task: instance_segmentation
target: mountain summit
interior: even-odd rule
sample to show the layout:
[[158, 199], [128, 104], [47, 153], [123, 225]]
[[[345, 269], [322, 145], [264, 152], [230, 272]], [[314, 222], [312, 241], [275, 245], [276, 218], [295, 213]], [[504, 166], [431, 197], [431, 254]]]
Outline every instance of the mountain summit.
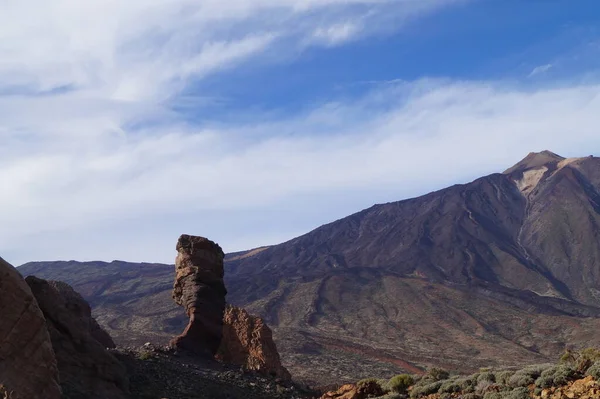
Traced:
[[516, 172], [521, 172], [545, 166], [549, 164], [560, 162], [566, 159], [548, 150], [545, 150], [541, 152], [531, 152], [522, 160], [510, 168], [505, 171], [504, 174], [510, 174]]
[[[272, 328], [285, 365], [297, 377], [319, 382], [340, 381], [405, 370], [413, 372], [431, 364], [464, 371], [492, 365], [513, 365], [553, 359], [570, 344], [600, 344], [600, 183], [600, 158], [592, 157], [566, 159], [548, 151], [532, 153], [507, 171], [486, 176], [467, 184], [457, 185], [413, 199], [375, 206], [329, 224], [288, 242], [225, 258], [229, 301], [263, 317]], [[120, 265], [96, 267], [92, 264], [29, 264], [19, 269], [24, 273], [35, 273], [47, 278], [63, 278], [83, 293], [95, 305], [98, 318], [118, 340], [136, 333], [142, 341], [151, 333], [155, 339], [181, 323], [170, 303], [169, 275], [162, 276], [161, 266]]]

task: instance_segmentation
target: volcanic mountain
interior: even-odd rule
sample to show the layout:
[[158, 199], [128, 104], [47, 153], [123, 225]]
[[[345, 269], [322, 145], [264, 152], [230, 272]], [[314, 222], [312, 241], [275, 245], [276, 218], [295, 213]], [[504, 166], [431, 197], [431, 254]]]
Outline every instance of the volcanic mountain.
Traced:
[[[296, 378], [319, 383], [411, 371], [434, 365], [460, 371], [495, 365], [509, 366], [554, 359], [568, 346], [600, 345], [600, 224], [600, 157], [564, 158], [550, 152], [531, 153], [509, 170], [408, 200], [377, 205], [324, 226], [285, 243], [226, 256], [226, 282], [229, 292], [228, 301], [261, 315], [273, 329], [282, 360]], [[30, 263], [19, 268], [20, 273], [69, 282], [91, 302], [95, 316], [118, 342], [164, 341], [185, 324], [185, 316], [170, 301], [172, 266], [158, 264], [51, 262]]]

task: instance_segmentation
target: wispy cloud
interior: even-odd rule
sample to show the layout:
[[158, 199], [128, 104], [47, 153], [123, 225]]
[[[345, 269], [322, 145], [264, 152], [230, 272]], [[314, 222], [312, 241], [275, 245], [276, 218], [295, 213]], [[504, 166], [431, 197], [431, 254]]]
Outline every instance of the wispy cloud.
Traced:
[[[314, 196], [326, 198], [333, 193], [379, 190], [384, 186], [389, 199], [412, 195], [481, 173], [501, 170], [532, 150], [550, 149], [569, 155], [600, 151], [590, 147], [597, 135], [600, 86], [579, 86], [531, 91], [504, 88], [498, 83], [421, 81], [413, 84], [390, 85], [354, 102], [325, 104], [305, 114], [255, 125], [231, 125], [218, 129], [171, 125], [137, 131], [133, 134], [92, 134], [95, 140], [72, 142], [72, 136], [55, 136], [37, 149], [20, 142], [12, 143], [13, 154], [5, 154], [0, 165], [0, 185], [3, 195], [0, 199], [0, 224], [12, 228], [0, 230], [0, 239], [6, 246], [15, 245], [30, 234], [75, 229], [82, 231], [111, 219], [117, 226], [123, 218], [154, 218], [183, 208], [189, 217], [219, 212], [265, 212], [270, 206], [284, 202], [293, 208], [300, 205], [296, 199]], [[163, 253], [170, 257], [169, 239]], [[204, 224], [203, 229], [209, 232], [216, 226]], [[325, 127], [330, 134], [317, 134]], [[247, 136], [258, 137], [248, 142]]]
[[549, 71], [554, 66], [551, 64], [544, 64], [546, 65], [541, 65], [534, 68], [528, 76], [531, 77], [543, 74]]
[[[500, 170], [533, 149], [549, 148], [567, 155], [588, 151], [597, 133], [598, 86], [543, 87], [532, 91], [505, 87], [502, 82], [396, 81], [374, 86], [368, 94], [355, 100], [335, 99], [295, 114], [275, 117], [267, 112], [257, 114], [251, 123], [212, 119], [209, 114], [199, 122], [189, 123], [180, 106], [193, 116], [203, 101], [179, 96], [207, 77], [285, 53], [305, 50], [307, 46], [333, 46], [399, 28], [405, 21], [457, 1], [433, 0], [156, 0], [144, 1], [8, 0], [0, 15], [0, 253], [17, 263], [28, 259], [85, 257], [170, 260], [173, 235], [185, 231], [211, 235], [230, 250], [268, 243], [378, 200], [390, 200], [416, 194], [474, 175], [476, 171]], [[315, 220], [303, 216], [263, 231], [277, 208], [282, 218], [306, 214], [308, 208], [333, 210]], [[248, 231], [235, 229], [245, 219]], [[132, 244], [132, 236], [145, 238]], [[202, 90], [192, 93], [202, 98]]]

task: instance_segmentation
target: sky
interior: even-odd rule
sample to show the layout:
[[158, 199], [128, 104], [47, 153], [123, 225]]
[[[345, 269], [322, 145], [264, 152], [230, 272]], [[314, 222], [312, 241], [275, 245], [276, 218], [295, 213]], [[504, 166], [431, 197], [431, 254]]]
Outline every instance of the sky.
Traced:
[[112, 260], [174, 262], [176, 240], [182, 233], [206, 236], [230, 252], [279, 243], [372, 205], [413, 197], [508, 168], [531, 152], [548, 149], [566, 157], [600, 155], [600, 2], [594, 0], [308, 0], [3, 0], [0, 4], [0, 255], [15, 265], [37, 260]]

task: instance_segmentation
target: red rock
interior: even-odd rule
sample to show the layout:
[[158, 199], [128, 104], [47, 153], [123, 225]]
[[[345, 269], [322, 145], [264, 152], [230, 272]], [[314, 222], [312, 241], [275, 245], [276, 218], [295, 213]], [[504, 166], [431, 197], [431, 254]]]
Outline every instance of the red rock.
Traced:
[[173, 292], [173, 298], [177, 304], [184, 307], [190, 319], [188, 325], [182, 334], [171, 341], [171, 346], [208, 357], [214, 357], [219, 349], [223, 332], [223, 317], [226, 303], [225, 298], [227, 292], [223, 280], [224, 271], [223, 264], [224, 254], [220, 246], [206, 238], [186, 235], [182, 235], [179, 239], [176, 248], [178, 252], [175, 265], [176, 275]]
[[359, 399], [358, 389], [356, 385], [352, 384], [346, 384], [341, 386], [338, 390], [328, 392], [321, 397], [321, 399]]
[[223, 338], [217, 355], [217, 359], [226, 363], [240, 365], [246, 369], [257, 371], [284, 379], [291, 379], [290, 373], [282, 366], [279, 354], [273, 340], [271, 331], [261, 318], [250, 315], [243, 309], [228, 304], [223, 319]]
[[11, 399], [59, 399], [61, 395], [58, 372], [57, 363], [43, 315], [30, 289], [16, 269], [0, 258], [0, 384]]
[[82, 301], [70, 287], [64, 283], [51, 283], [33, 276], [28, 276], [26, 281], [34, 295], [46, 319], [46, 324], [57, 359], [61, 385], [66, 397], [83, 397], [91, 399], [124, 399], [128, 397], [128, 379], [125, 367], [91, 334], [95, 324], [90, 321], [91, 317], [88, 311], [89, 305], [81, 303]]

